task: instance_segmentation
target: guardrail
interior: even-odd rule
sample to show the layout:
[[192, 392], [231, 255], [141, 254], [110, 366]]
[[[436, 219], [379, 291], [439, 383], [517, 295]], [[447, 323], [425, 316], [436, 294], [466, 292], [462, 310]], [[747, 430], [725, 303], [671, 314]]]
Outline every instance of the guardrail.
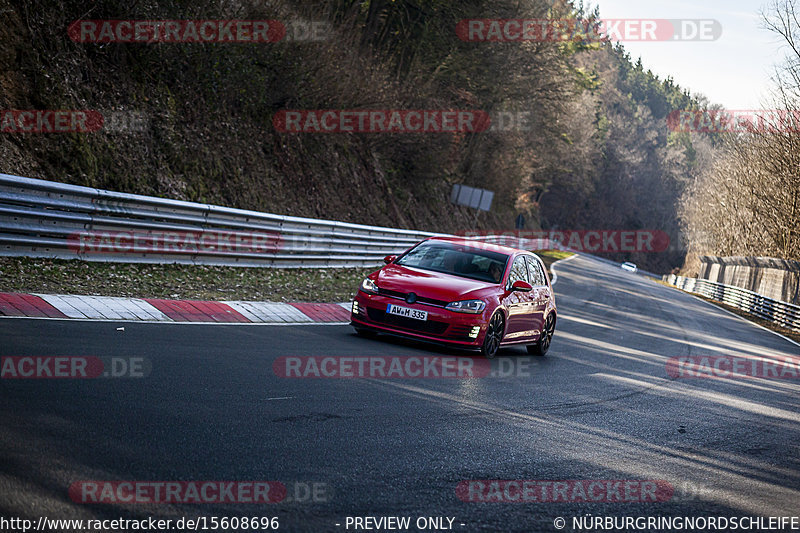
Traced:
[[212, 205], [115, 192], [36, 179], [0, 174], [0, 255], [42, 257], [99, 261], [286, 267], [334, 267], [379, 265], [385, 255], [398, 253], [434, 233], [405, 230], [279, 215]]
[[766, 297], [750, 290], [702, 279], [677, 276], [672, 274], [664, 277], [664, 281], [680, 289], [707, 297], [711, 299], [725, 303], [793, 331], [800, 331], [800, 306]]
[[[439, 234], [289, 216], [103, 190], [36, 179], [0, 174], [0, 255], [38, 257], [113, 262], [172, 263], [241, 266], [284, 267], [347, 267], [380, 265], [384, 256], [402, 252], [422, 239]], [[492, 242], [492, 237], [478, 239]]]

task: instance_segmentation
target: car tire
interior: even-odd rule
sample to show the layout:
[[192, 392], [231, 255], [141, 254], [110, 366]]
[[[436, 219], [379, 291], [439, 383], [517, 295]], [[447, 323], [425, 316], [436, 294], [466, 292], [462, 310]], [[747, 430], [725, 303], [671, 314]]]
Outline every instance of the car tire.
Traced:
[[526, 346], [528, 353], [532, 355], [543, 356], [546, 354], [551, 344], [553, 335], [555, 330], [555, 315], [551, 312], [547, 318], [541, 335], [539, 341], [535, 344]]
[[377, 333], [369, 329], [361, 327], [354, 327], [356, 334], [361, 337], [366, 338], [372, 338], [376, 337]]
[[504, 329], [504, 317], [502, 312], [498, 311], [490, 319], [481, 349], [481, 354], [488, 359], [493, 359], [496, 355], [503, 337]]

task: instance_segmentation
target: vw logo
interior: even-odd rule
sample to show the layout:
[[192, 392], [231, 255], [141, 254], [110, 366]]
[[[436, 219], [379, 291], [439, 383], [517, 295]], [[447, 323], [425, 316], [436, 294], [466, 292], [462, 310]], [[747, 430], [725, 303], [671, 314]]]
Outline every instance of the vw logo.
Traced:
[[406, 296], [405, 300], [408, 304], [412, 304], [417, 300], [417, 296], [415, 293], [411, 292]]

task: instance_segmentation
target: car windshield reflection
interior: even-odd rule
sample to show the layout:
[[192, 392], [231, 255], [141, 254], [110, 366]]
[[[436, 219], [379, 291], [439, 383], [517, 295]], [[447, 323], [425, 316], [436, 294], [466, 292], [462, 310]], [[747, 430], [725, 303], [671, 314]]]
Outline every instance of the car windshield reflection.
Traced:
[[491, 283], [500, 283], [508, 261], [509, 256], [501, 253], [444, 242], [425, 241], [411, 250], [397, 260], [396, 264], [419, 269], [433, 271]]

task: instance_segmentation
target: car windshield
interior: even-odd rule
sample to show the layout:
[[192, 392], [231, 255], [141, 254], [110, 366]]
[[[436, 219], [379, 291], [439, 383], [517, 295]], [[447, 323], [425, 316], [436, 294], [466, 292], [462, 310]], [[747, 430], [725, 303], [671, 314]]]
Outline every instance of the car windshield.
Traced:
[[408, 252], [395, 262], [400, 265], [450, 274], [456, 276], [494, 283], [499, 283], [505, 270], [509, 255], [443, 241], [425, 241]]

